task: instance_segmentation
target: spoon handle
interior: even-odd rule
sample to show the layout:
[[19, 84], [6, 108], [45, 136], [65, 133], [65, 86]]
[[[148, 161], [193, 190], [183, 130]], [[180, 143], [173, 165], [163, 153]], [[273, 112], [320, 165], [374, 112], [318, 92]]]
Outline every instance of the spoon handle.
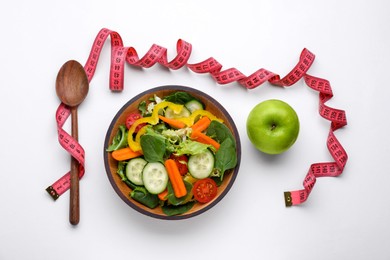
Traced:
[[[80, 216], [79, 207], [79, 163], [73, 156], [71, 159], [70, 183], [70, 211], [69, 220], [72, 225], [78, 225]], [[72, 115], [71, 125], [72, 137], [78, 142], [78, 124], [77, 111], [77, 107], [71, 107], [71, 117]]]

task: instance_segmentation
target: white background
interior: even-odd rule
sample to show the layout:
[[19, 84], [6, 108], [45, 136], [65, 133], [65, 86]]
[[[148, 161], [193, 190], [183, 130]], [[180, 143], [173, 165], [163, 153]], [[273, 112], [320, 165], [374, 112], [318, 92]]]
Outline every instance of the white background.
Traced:
[[[388, 165], [390, 149], [388, 102], [390, 91], [388, 77], [390, 70], [390, 5], [387, 0], [355, 1], [284, 1], [280, 0], [238, 1], [117, 1], [50, 1], [46, 0], [6, 2], [0, 10], [1, 37], [0, 46], [1, 125], [0, 218], [0, 259], [166, 259], [234, 259], [390, 259], [390, 212], [389, 193], [390, 175]], [[237, 124], [242, 144], [241, 167], [234, 186], [220, 203], [202, 215], [182, 221], [164, 221], [142, 215], [126, 205], [116, 194], [106, 176], [103, 160], [103, 141], [112, 118], [125, 102], [144, 90], [165, 84], [179, 84], [193, 87], [212, 95], [227, 109]], [[111, 93], [108, 87], [110, 60], [110, 42], [106, 42], [87, 98], [79, 108], [79, 138], [86, 152], [86, 173], [81, 182], [81, 221], [75, 228], [68, 223], [69, 192], [54, 202], [44, 189], [69, 170], [69, 156], [60, 146], [57, 140], [55, 112], [59, 104], [55, 91], [55, 78], [62, 64], [72, 58], [85, 64], [96, 33], [104, 27], [117, 31], [122, 37], [125, 45], [135, 47], [142, 57], [153, 43], [168, 47], [168, 59], [176, 55], [176, 40], [183, 39], [193, 44], [193, 50], [189, 63], [196, 63], [213, 56], [226, 68], [236, 67], [247, 76], [262, 67], [284, 76], [291, 70], [306, 46], [317, 58], [308, 73], [329, 80], [335, 96], [327, 105], [346, 110], [348, 125], [335, 133], [348, 153], [349, 160], [342, 175], [336, 178], [322, 178], [318, 180], [307, 202], [300, 206], [285, 208], [283, 191], [302, 189], [302, 182], [311, 163], [333, 160], [325, 147], [329, 123], [318, 115], [318, 93], [306, 86], [302, 80], [290, 88], [278, 88], [267, 83], [249, 92], [237, 83], [218, 86], [209, 75], [198, 75], [185, 68], [171, 72], [159, 65], [146, 70], [127, 66], [125, 72], [125, 90], [121, 93]], [[245, 127], [247, 114], [257, 103], [270, 98], [282, 99], [295, 108], [301, 121], [301, 132], [295, 145], [287, 152], [279, 156], [268, 156], [256, 151], [247, 138]]]

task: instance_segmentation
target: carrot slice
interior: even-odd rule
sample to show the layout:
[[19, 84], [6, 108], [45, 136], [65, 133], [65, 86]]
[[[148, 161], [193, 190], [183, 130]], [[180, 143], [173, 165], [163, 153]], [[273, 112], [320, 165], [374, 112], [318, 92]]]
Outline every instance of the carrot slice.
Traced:
[[158, 117], [164, 122], [177, 129], [183, 128], [187, 125], [181, 121], [175, 119], [169, 118], [159, 115]]
[[212, 145], [217, 151], [221, 145], [216, 141], [210, 137], [203, 133], [198, 131], [193, 131], [191, 135], [191, 137], [192, 139], [201, 143]]
[[206, 116], [205, 116], [200, 119], [191, 127], [192, 129], [192, 131], [197, 131], [202, 132], [207, 129], [211, 122], [211, 120]]
[[177, 198], [180, 198], [188, 194], [187, 193], [187, 192], [184, 182], [176, 164], [174, 160], [173, 159], [169, 159], [165, 161], [165, 166], [167, 170], [170, 181], [171, 182], [174, 193]]
[[142, 155], [141, 151], [136, 151], [136, 152], [132, 150], [128, 147], [124, 148], [123, 148], [113, 151], [111, 155], [112, 155], [113, 158], [118, 161], [122, 161], [130, 159], [141, 156]]
[[163, 201], [166, 201], [167, 200], [168, 190], [169, 189], [165, 189], [164, 191], [158, 194], [158, 198]]

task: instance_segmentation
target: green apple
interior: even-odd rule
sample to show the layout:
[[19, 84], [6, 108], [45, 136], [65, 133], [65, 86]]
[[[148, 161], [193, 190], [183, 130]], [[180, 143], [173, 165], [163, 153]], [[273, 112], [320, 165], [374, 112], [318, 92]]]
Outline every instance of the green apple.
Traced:
[[247, 118], [246, 127], [248, 136], [253, 145], [259, 150], [268, 154], [279, 154], [284, 152], [290, 148], [295, 142], [299, 133], [299, 126], [300, 126], [298, 117], [294, 109], [288, 104], [280, 100], [274, 99], [269, 99], [258, 104], [252, 109]]

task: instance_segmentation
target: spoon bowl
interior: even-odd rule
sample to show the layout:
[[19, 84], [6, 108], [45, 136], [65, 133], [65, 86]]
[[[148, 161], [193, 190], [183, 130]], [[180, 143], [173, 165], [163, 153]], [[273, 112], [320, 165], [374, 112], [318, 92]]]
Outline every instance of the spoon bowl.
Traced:
[[89, 89], [88, 79], [86, 75], [85, 71], [82, 65], [78, 62], [74, 60], [70, 60], [65, 63], [61, 68], [57, 76], [56, 83], [56, 91], [57, 95], [62, 102], [67, 105], [71, 107], [77, 106], [84, 100], [88, 93]]

